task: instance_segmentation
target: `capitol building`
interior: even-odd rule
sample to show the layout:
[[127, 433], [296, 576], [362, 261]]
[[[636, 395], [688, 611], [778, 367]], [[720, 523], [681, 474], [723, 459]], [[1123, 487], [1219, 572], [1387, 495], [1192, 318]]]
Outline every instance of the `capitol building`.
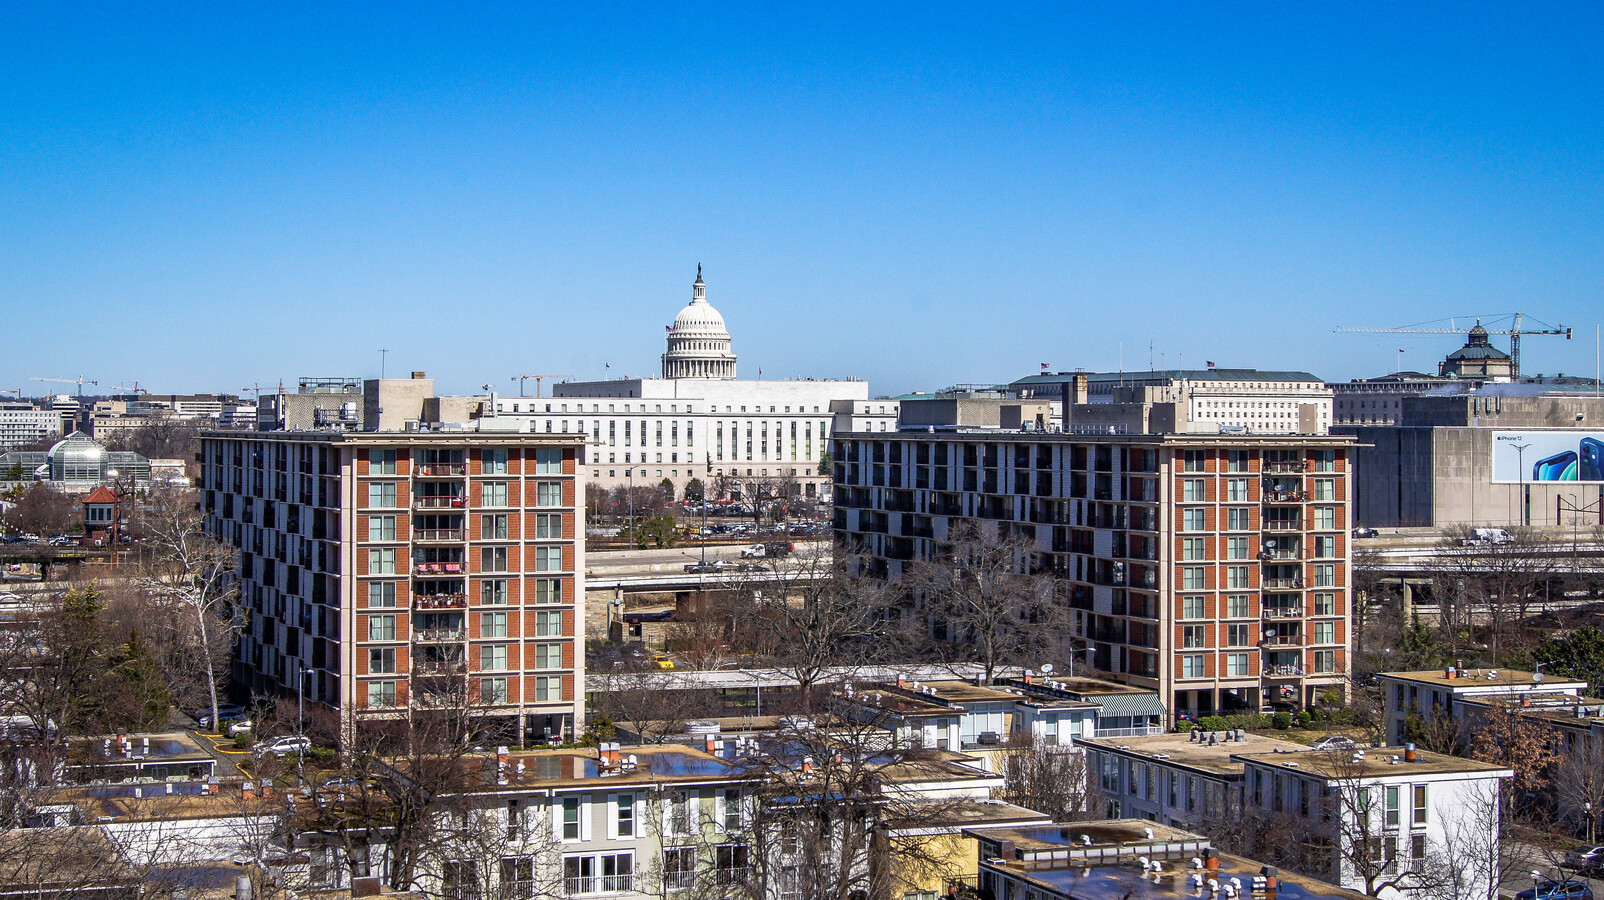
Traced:
[[656, 485], [666, 479], [673, 482], [678, 499], [691, 479], [700, 479], [711, 497], [722, 476], [750, 485], [785, 484], [793, 493], [813, 498], [827, 494], [829, 477], [819, 471], [834, 431], [896, 431], [899, 404], [891, 400], [871, 400], [867, 383], [857, 379], [738, 380], [737, 357], [723, 316], [709, 301], [699, 266], [690, 301], [668, 326], [666, 350], [661, 357], [661, 377], [558, 383], [549, 398], [495, 398], [495, 416], [527, 419], [531, 432], [586, 434], [589, 438], [586, 456], [589, 480], [603, 487]]

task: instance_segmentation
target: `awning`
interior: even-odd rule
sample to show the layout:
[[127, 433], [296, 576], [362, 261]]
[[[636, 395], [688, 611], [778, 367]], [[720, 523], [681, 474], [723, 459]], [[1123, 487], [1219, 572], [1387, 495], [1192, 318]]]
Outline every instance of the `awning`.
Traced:
[[1108, 717], [1132, 717], [1165, 716], [1166, 708], [1156, 693], [1118, 693], [1105, 695], [1083, 695], [1088, 702], [1095, 703], [1102, 707], [1101, 716]]

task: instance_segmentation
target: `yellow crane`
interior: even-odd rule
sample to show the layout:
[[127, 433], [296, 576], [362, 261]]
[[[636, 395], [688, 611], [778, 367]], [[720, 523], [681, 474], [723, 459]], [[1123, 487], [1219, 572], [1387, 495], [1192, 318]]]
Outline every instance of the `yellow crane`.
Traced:
[[537, 398], [542, 397], [542, 384], [545, 379], [560, 378], [564, 378], [569, 376], [554, 374], [545, 373], [541, 374], [537, 374], [513, 376], [511, 380], [518, 381], [520, 385], [520, 397], [525, 396], [524, 389], [524, 383], [528, 380], [532, 379], [536, 381], [537, 387]]
[[[1476, 325], [1482, 327], [1490, 335], [1509, 335], [1512, 377], [1517, 380], [1521, 377], [1521, 359], [1520, 340], [1522, 335], [1562, 335], [1568, 340], [1572, 338], [1572, 329], [1562, 325], [1550, 326], [1538, 321], [1543, 327], [1534, 329], [1522, 327], [1527, 316], [1522, 312], [1486, 317], [1495, 323], [1505, 320], [1513, 320], [1509, 328], [1487, 328], [1481, 325], [1483, 317], [1475, 317]], [[1338, 333], [1402, 334], [1464, 334], [1469, 330], [1457, 325], [1455, 317], [1416, 325], [1388, 328], [1360, 328], [1338, 327], [1333, 330]], [[1448, 322], [1447, 328], [1442, 326], [1441, 322]]]

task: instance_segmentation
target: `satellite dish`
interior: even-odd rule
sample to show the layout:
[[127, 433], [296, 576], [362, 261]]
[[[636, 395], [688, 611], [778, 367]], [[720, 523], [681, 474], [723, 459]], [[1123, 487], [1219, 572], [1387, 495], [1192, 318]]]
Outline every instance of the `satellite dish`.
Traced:
[[1054, 665], [1050, 663], [1045, 663], [1040, 666], [1041, 673], [1050, 674], [1054, 671]]
[[1543, 672], [1538, 672], [1533, 674], [1532, 681], [1535, 683], [1540, 683], [1544, 681], [1545, 676]]

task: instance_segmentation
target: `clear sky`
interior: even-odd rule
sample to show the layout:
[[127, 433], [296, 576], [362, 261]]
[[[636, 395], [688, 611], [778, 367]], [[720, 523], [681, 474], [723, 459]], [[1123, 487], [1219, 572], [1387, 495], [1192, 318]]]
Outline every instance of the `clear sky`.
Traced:
[[50, 389], [30, 376], [79, 377], [161, 391], [228, 390], [307, 375], [376, 377], [386, 347], [389, 374], [427, 369], [443, 391], [516, 390], [511, 375], [551, 372], [581, 378], [656, 374], [665, 331], [703, 263], [711, 301], [726, 315], [745, 377], [864, 376], [877, 394], [1015, 379], [1040, 367], [1110, 369], [1176, 364], [1300, 368], [1337, 380], [1407, 367], [1428, 370], [1458, 339], [1332, 334], [1334, 325], [1386, 326], [1516, 310], [1577, 328], [1577, 339], [1528, 338], [1526, 371], [1593, 373], [1595, 324], [1604, 318], [1604, 4], [1348, 4], [740, 5], [436, 4], [5, 4], [0, 40], [0, 388]]

